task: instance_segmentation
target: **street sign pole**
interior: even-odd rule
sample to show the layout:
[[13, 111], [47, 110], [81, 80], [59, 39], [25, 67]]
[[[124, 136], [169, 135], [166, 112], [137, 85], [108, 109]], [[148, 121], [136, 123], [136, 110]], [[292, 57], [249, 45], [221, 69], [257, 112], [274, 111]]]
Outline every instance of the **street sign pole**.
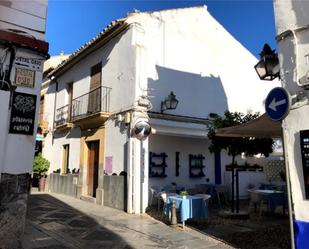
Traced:
[[265, 110], [269, 118], [274, 121], [278, 122], [282, 121], [282, 135], [283, 149], [285, 160], [286, 175], [286, 179], [288, 198], [289, 218], [291, 238], [291, 248], [293, 249], [295, 248], [294, 237], [293, 219], [292, 208], [292, 199], [290, 181], [290, 176], [288, 154], [286, 146], [286, 125], [284, 119], [288, 114], [290, 109], [291, 102], [289, 93], [285, 89], [280, 87], [276, 87], [270, 91], [266, 98], [265, 103]]
[[282, 140], [283, 148], [284, 158], [286, 173], [286, 183], [287, 187], [288, 203], [288, 207], [289, 213], [288, 211], [289, 217], [290, 230], [291, 242], [291, 249], [295, 249], [294, 233], [293, 216], [292, 196], [291, 188], [290, 175], [289, 164], [289, 160], [286, 145], [286, 137], [285, 135], [287, 131], [286, 130], [286, 124], [284, 120], [282, 122]]

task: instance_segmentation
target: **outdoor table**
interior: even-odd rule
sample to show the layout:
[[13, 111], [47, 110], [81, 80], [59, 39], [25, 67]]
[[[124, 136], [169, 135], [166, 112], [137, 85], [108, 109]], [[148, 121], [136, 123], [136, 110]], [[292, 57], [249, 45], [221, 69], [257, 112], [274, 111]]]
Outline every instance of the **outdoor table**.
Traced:
[[269, 183], [261, 183], [259, 189], [262, 190], [276, 190], [276, 185]]
[[286, 198], [286, 194], [282, 191], [271, 190], [263, 189], [258, 189], [253, 191], [259, 194], [260, 194], [262, 199], [267, 201], [271, 212], [272, 213], [274, 212], [277, 206], [282, 206], [283, 208], [283, 213], [284, 215], [287, 200]]
[[171, 212], [172, 202], [175, 201], [176, 203], [176, 209], [180, 209], [180, 215], [182, 223], [184, 229], [185, 223], [185, 221], [190, 218], [197, 217], [207, 217], [208, 215], [208, 210], [205, 202], [202, 197], [192, 196], [186, 195], [188, 196], [168, 196], [167, 199], [167, 203], [166, 207], [164, 211], [167, 216]]

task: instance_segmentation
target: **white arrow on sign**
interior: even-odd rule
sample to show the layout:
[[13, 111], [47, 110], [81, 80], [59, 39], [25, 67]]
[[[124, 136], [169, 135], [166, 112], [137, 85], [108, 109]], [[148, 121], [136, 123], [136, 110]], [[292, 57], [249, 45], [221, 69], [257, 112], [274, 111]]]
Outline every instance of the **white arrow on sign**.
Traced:
[[271, 103], [270, 103], [268, 107], [272, 110], [276, 112], [277, 111], [277, 107], [281, 105], [286, 104], [286, 99], [283, 99], [279, 101], [276, 101], [276, 98], [274, 98]]

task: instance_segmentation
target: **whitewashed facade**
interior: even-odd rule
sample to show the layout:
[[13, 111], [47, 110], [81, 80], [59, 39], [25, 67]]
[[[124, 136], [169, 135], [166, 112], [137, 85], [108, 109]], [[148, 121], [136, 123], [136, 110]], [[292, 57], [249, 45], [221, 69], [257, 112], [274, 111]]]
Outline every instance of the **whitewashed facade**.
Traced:
[[[69, 102], [66, 86], [68, 82], [73, 82], [73, 99], [89, 92], [90, 86], [90, 68], [97, 63], [102, 63], [101, 78], [101, 86], [111, 88], [109, 103], [109, 117], [101, 124], [104, 130], [104, 146], [100, 155], [99, 184], [105, 172], [118, 174], [124, 170], [127, 174], [127, 211], [133, 213], [143, 213], [148, 204], [148, 186], [163, 186], [175, 181], [178, 185], [190, 188], [199, 183], [205, 183], [205, 179], [209, 178], [210, 182], [215, 183], [214, 155], [208, 151], [207, 124], [210, 113], [223, 114], [225, 110], [244, 112], [249, 110], [263, 112], [263, 101], [270, 89], [275, 86], [276, 82], [261, 82], [253, 69], [257, 59], [230, 34], [208, 13], [207, 7], [199, 7], [142, 13], [134, 13], [119, 21], [124, 29], [117, 33], [116, 25], [112, 31], [108, 30], [106, 36], [92, 40], [78, 51], [65, 63], [50, 73], [57, 78], [58, 86], [56, 110], [64, 106]], [[86, 164], [81, 156], [82, 152], [80, 138], [83, 133], [95, 131], [73, 122], [72, 127], [48, 133], [45, 142], [44, 154], [52, 161], [51, 171], [60, 168], [62, 154], [60, 145], [70, 143], [70, 168], [81, 169], [79, 179], [85, 184], [87, 167], [80, 167]], [[157, 131], [142, 143], [130, 135], [133, 122], [142, 113], [149, 116], [150, 124]], [[167, 161], [166, 178], [149, 177], [149, 152], [168, 154]], [[201, 153], [205, 158], [204, 177], [189, 178], [188, 154], [196, 155]], [[173, 90], [179, 102], [176, 110], [168, 110], [161, 113], [161, 103]], [[222, 183], [225, 184], [225, 165], [232, 161], [221, 152], [221, 173]], [[180, 160], [179, 176], [175, 175], [175, 152], [179, 152]], [[142, 102], [146, 98], [152, 103], [146, 109]], [[81, 194], [87, 195], [87, 189], [81, 186]], [[52, 102], [48, 105], [50, 113], [54, 109]], [[55, 82], [49, 85], [52, 93]], [[94, 47], [99, 39], [102, 44]], [[263, 180], [264, 176], [256, 177], [257, 180]], [[91, 53], [85, 53], [92, 49]]]

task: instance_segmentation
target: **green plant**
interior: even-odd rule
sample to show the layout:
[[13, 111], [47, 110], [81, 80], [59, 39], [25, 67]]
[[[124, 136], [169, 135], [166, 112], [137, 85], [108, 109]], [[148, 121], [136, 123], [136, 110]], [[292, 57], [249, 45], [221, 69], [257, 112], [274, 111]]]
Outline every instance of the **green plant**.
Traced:
[[223, 118], [217, 114], [212, 113], [212, 122], [209, 127], [208, 138], [211, 140], [211, 144], [208, 149], [212, 152], [219, 152], [222, 150], [226, 150], [231, 157], [232, 155], [232, 165], [236, 164], [235, 158], [242, 153], [245, 153], [245, 155], [250, 156], [255, 155], [260, 153], [268, 157], [269, 154], [272, 153], [273, 140], [266, 138], [242, 137], [222, 137], [216, 136], [216, 129], [234, 126], [244, 124], [259, 117], [259, 113], [251, 113], [243, 114], [239, 112], [233, 112], [225, 111]]
[[248, 167], [253, 166], [246, 161], [244, 164], [245, 167]]
[[43, 157], [41, 153], [40, 153], [34, 158], [33, 167], [33, 173], [36, 175], [41, 176], [39, 177], [45, 176], [48, 171], [48, 170], [50, 166], [50, 162], [46, 159]]
[[183, 196], [187, 196], [188, 194], [188, 192], [186, 191], [180, 191], [180, 195]]

